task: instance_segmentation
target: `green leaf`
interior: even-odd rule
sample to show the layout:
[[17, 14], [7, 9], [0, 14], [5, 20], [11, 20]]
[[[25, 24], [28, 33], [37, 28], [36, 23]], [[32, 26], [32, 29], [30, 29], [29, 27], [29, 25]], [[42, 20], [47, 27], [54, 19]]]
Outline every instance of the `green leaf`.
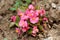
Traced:
[[14, 6], [18, 6], [19, 4], [19, 3], [18, 1], [15, 5], [14, 3]]
[[25, 0], [28, 4], [31, 3], [31, 0]]
[[15, 8], [10, 8], [11, 11], [15, 11], [17, 9]]
[[31, 34], [32, 33], [32, 29], [31, 27], [28, 31], [28, 34]]
[[17, 9], [20, 5], [20, 0], [16, 0], [16, 1], [12, 8], [9, 9], [12, 11], [18, 10]]
[[20, 17], [18, 16], [16, 16], [16, 22], [15, 23], [17, 27], [20, 20]]
[[24, 3], [20, 0], [17, 0], [15, 5], [18, 6], [16, 5], [20, 6]]
[[16, 38], [13, 39], [16, 40]]
[[4, 40], [9, 40], [6, 38], [4, 38]]
[[22, 4], [23, 7], [24, 5], [24, 7], [28, 5], [29, 4], [24, 3], [26, 4]]
[[20, 2], [18, 1], [13, 5], [16, 7], [20, 5]]
[[[28, 7], [28, 6], [31, 2], [31, 0], [24, 0], [27, 2], [25, 3], [24, 4], [22, 0], [16, 0], [15, 4], [12, 6], [14, 7], [9, 9], [13, 11], [14, 11], [18, 9], [19, 7], [23, 6], [24, 7]], [[24, 8], [20, 8], [24, 11], [26, 9]]]
[[46, 17], [48, 17], [48, 13], [46, 13]]
[[44, 27], [40, 25], [38, 28], [40, 29], [38, 30], [42, 30], [43, 28]]

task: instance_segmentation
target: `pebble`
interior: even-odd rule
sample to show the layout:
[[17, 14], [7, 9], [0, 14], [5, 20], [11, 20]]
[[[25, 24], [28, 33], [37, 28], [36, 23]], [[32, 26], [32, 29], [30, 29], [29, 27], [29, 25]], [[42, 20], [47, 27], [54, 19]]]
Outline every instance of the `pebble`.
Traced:
[[45, 9], [47, 12], [50, 8], [50, 5], [48, 4], [45, 5]]
[[4, 17], [0, 16], [0, 20], [1, 19]]
[[53, 40], [53, 37], [47, 37], [49, 38], [45, 38], [44, 40]]
[[57, 9], [60, 10], [60, 6], [57, 6]]
[[11, 22], [9, 26], [10, 27], [11, 27], [16, 23], [12, 22]]
[[54, 3], [51, 4], [52, 8], [56, 8], [58, 6]]

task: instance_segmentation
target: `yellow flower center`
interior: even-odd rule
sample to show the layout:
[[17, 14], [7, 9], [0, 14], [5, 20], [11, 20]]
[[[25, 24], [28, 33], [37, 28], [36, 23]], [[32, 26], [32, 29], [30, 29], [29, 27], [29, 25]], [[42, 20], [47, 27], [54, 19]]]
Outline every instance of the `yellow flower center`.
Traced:
[[18, 30], [16, 30], [16, 33], [18, 33]]
[[35, 20], [35, 18], [32, 18], [32, 20]]
[[28, 15], [30, 16], [34, 15], [32, 14]]
[[24, 14], [20, 13], [20, 17], [21, 16]]
[[24, 22], [21, 23], [24, 25]]

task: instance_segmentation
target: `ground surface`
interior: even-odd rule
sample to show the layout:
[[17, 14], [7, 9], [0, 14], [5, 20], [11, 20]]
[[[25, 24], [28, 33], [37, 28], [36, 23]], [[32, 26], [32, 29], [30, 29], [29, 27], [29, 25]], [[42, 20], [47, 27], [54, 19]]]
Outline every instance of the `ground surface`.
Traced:
[[[60, 40], [60, 0], [47, 0], [49, 1], [45, 0], [41, 0], [39, 6], [40, 4], [40, 7], [45, 9], [48, 14], [49, 22], [51, 27], [52, 27], [48, 32], [48, 36], [50, 37], [46, 38], [43, 38], [42, 35], [39, 35], [39, 39], [38, 37], [35, 38], [31, 37], [27, 37], [26, 35], [20, 39], [19, 39], [17, 34], [16, 34], [14, 29], [9, 29], [9, 23], [10, 23], [9, 19], [11, 16], [16, 14], [17, 13], [7, 10], [14, 4], [15, 0], [0, 0], [0, 40], [4, 40], [2, 39], [7, 38], [9, 40], [15, 40], [13, 39], [21, 40]], [[51, 6], [53, 5], [57, 7], [55, 7]], [[48, 39], [48, 38], [49, 38], [50, 39]]]

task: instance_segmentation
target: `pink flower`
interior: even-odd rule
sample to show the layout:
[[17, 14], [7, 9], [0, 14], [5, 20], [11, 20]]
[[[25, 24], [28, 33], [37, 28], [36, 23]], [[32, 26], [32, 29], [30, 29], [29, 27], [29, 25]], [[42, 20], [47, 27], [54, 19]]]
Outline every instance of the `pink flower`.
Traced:
[[35, 17], [33, 16], [36, 16], [35, 11], [31, 10], [26, 14], [29, 18]]
[[44, 21], [48, 21], [48, 18], [44, 17], [43, 20]]
[[24, 13], [22, 12], [19, 14], [17, 14], [21, 17], [24, 16]]
[[30, 9], [30, 14], [29, 12], [28, 16], [31, 17], [35, 16], [35, 11], [31, 10]]
[[22, 27], [22, 31], [24, 32], [28, 31], [29, 27], [28, 26], [26, 27]]
[[35, 14], [38, 16], [39, 16], [40, 12], [40, 10], [36, 10]]
[[34, 26], [33, 29], [32, 33], [34, 33], [38, 32], [38, 30], [37, 26]]
[[39, 17], [32, 17], [31, 19], [30, 17], [30, 22], [33, 24], [37, 23], [39, 21]]
[[31, 3], [28, 8], [32, 10], [34, 10], [35, 9], [33, 5]]
[[11, 19], [11, 21], [15, 22], [16, 20], [16, 16], [12, 16]]
[[17, 11], [18, 15], [17, 13], [18, 16], [23, 16], [24, 14], [19, 8]]
[[36, 11], [34, 10], [28, 10], [30, 9], [26, 10], [26, 13], [25, 14], [30, 18], [34, 16], [34, 17], [38, 15]]
[[22, 11], [18, 8], [17, 13], [19, 14], [16, 14], [20, 16], [20, 13], [22, 13]]
[[24, 13], [19, 11], [18, 14], [19, 17], [20, 15], [21, 20], [27, 20], [28, 18], [28, 16]]
[[22, 27], [27, 27], [28, 25], [27, 21], [21, 20], [20, 19], [19, 26]]
[[26, 15], [31, 12], [30, 11], [28, 8], [25, 13]]
[[38, 30], [37, 26], [34, 26], [33, 28], [32, 35], [35, 36], [37, 35], [35, 34], [39, 31]]
[[40, 11], [40, 16], [41, 16], [45, 15], [45, 11], [46, 10], [42, 9]]
[[20, 34], [21, 32], [19, 28], [16, 28], [16, 33]]
[[36, 37], [34, 36], [38, 35], [36, 33], [32, 33], [32, 36]]
[[21, 15], [21, 20], [28, 20], [29, 17], [27, 15], [23, 15], [22, 17]]
[[24, 13], [19, 10], [18, 11], [18, 16], [20, 16], [21, 20], [27, 20], [28, 18], [28, 16]]

